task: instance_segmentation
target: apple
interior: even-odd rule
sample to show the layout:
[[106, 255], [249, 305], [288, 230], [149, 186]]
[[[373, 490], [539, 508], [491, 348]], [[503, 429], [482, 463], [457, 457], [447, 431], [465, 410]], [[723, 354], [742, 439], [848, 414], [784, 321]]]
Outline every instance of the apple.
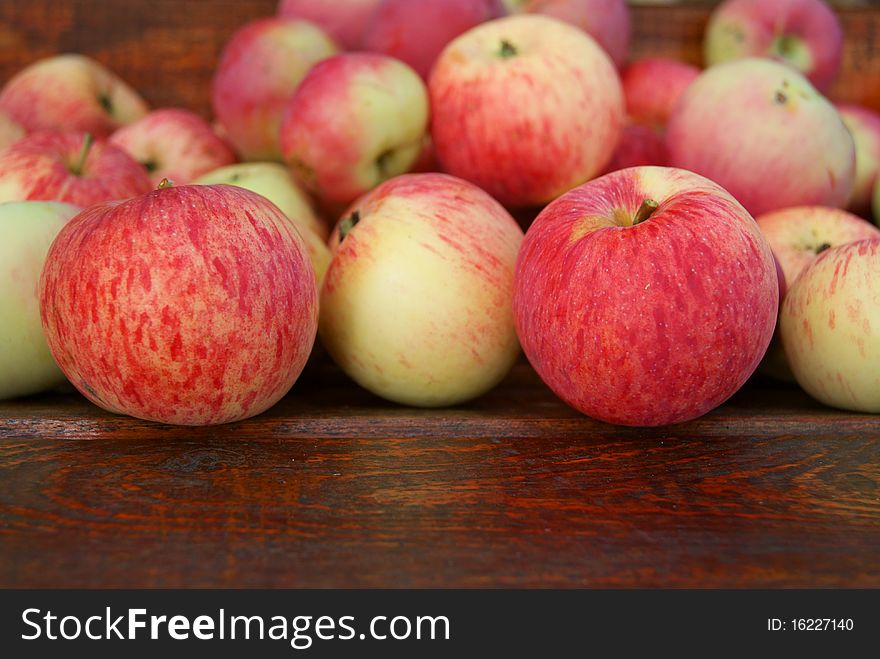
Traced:
[[307, 193], [301, 188], [288, 169], [283, 164], [272, 162], [248, 162], [224, 166], [202, 175], [193, 182], [197, 184], [221, 184], [236, 185], [250, 190], [264, 196], [274, 203], [280, 210], [300, 228], [310, 230], [325, 242], [329, 234], [329, 227], [316, 213]]
[[696, 172], [717, 182], [737, 198], [752, 214], [757, 215], [781, 208], [806, 205], [844, 206], [849, 198], [855, 175], [855, 149], [853, 140], [834, 107], [801, 75], [787, 66], [765, 59], [749, 58], [715, 66], [702, 73], [687, 89], [674, 110], [667, 126], [667, 141], [671, 165]]
[[40, 60], [20, 71], [10, 79], [0, 91], [0, 108], [28, 131], [56, 130], [89, 132], [99, 137], [106, 137], [117, 128], [143, 117], [148, 111], [148, 106], [138, 93], [112, 72], [97, 61], [80, 54], [62, 54]]
[[569, 23], [583, 30], [596, 40], [609, 55], [617, 67], [621, 68], [627, 60], [631, 33], [631, 20], [626, 0], [528, 0], [521, 9], [527, 12], [546, 15]]
[[453, 39], [468, 30], [486, 21], [506, 15], [500, 0], [423, 0], [416, 2], [412, 0], [384, 0], [372, 16], [364, 36], [364, 49], [394, 57], [408, 64], [426, 80], [436, 59], [446, 45]]
[[278, 135], [282, 114], [286, 103], [308, 71], [317, 62], [337, 53], [337, 46], [321, 29], [306, 21], [289, 18], [263, 18], [248, 23], [235, 33], [224, 48], [212, 82], [212, 107], [227, 139], [244, 160], [281, 160]]
[[866, 216], [871, 212], [872, 194], [880, 169], [880, 115], [864, 107], [852, 104], [837, 103], [836, 107], [844, 123], [854, 138], [856, 166], [855, 182], [847, 207], [854, 212]]
[[523, 233], [511, 216], [492, 198], [474, 185], [442, 173], [404, 175], [385, 182], [358, 201], [341, 220], [330, 241], [333, 256], [322, 287], [319, 333], [324, 346], [342, 370], [367, 390], [392, 401], [426, 408], [459, 404], [485, 393], [503, 378], [519, 355], [511, 308], [514, 265]]
[[369, 53], [346, 53], [324, 60], [308, 73], [286, 107], [281, 124], [280, 141], [284, 159], [300, 182], [325, 202], [347, 205], [383, 181], [409, 171], [421, 154], [428, 125], [428, 98], [425, 86], [418, 74], [405, 64], [391, 57]]
[[50, 200], [61, 201], [84, 207], [103, 201], [133, 197], [149, 191], [152, 187], [149, 177], [143, 167], [122, 150], [104, 140], [93, 140], [89, 134], [47, 131], [31, 133], [0, 152], [0, 202], [20, 200]]
[[25, 130], [18, 122], [13, 119], [4, 111], [0, 108], [0, 150], [5, 148], [25, 135]]
[[656, 426], [687, 421], [711, 411], [738, 390], [758, 365], [772, 337], [777, 314], [779, 289], [772, 251], [749, 213], [722, 187], [691, 172], [669, 168], [645, 167], [617, 171], [578, 187], [546, 206], [527, 232], [517, 261], [514, 297], [516, 327], [524, 352], [543, 381], [564, 401], [584, 414], [611, 423], [635, 426]]
[[830, 248], [818, 256], [801, 274], [789, 289], [780, 313], [780, 330], [783, 346], [796, 380], [807, 393], [827, 405], [861, 412], [880, 413], [880, 280], [880, 238], [872, 238]]
[[538, 206], [600, 173], [611, 158], [619, 138], [624, 119], [623, 97], [619, 78], [609, 57], [583, 31], [558, 20], [541, 15], [521, 14], [491, 21], [470, 30], [450, 43], [439, 57], [429, 80], [432, 117], [432, 135], [438, 161], [446, 172], [475, 183], [507, 206]]
[[53, 360], [45, 340], [41, 323], [37, 286], [49, 246], [60, 230], [81, 209], [72, 205], [56, 202], [34, 201], [0, 203], [0, 319], [0, 400], [38, 393], [62, 384], [65, 378]]
[[628, 116], [634, 121], [664, 128], [678, 101], [686, 89], [700, 74], [699, 68], [674, 59], [659, 57], [647, 57], [632, 62], [622, 71], [621, 78]]
[[710, 66], [745, 57], [767, 57], [786, 64], [801, 72], [820, 90], [827, 90], [836, 78], [841, 67], [844, 34], [839, 21], [831, 8], [821, 0], [725, 0], [712, 12], [705, 34], [704, 45], [704, 61]]
[[150, 174], [151, 181], [156, 185], [166, 178], [177, 184], [186, 184], [204, 173], [235, 162], [236, 158], [229, 146], [217, 135], [206, 121], [192, 111], [176, 108], [164, 108], [153, 111], [141, 119], [119, 129], [111, 135], [109, 142], [125, 151], [144, 166]]
[[[880, 229], [860, 218], [844, 210], [818, 206], [808, 206], [778, 210], [757, 217], [756, 221], [777, 259], [785, 281], [790, 286], [797, 278], [801, 271], [821, 253], [828, 248], [872, 237], [880, 237]], [[778, 336], [775, 336], [761, 366], [761, 372], [777, 379], [791, 382], [793, 378]]]
[[263, 197], [237, 186], [168, 186], [120, 203], [97, 204], [83, 211], [62, 229], [49, 251], [40, 283], [42, 320], [50, 350], [68, 379], [91, 401], [108, 411], [170, 424], [209, 425], [245, 419], [267, 410], [291, 388], [306, 362], [314, 341], [317, 323], [317, 292], [314, 273], [300, 236], [277, 208]]
[[335, 0], [331, 2], [311, 0], [279, 0], [278, 13], [282, 17], [303, 19], [313, 23], [324, 30], [341, 46], [347, 50], [361, 50], [363, 46], [363, 33], [370, 19], [382, 0]]
[[604, 169], [605, 173], [616, 171], [632, 167], [650, 165], [663, 166], [667, 165], [669, 156], [665, 141], [659, 132], [653, 127], [643, 124], [632, 122], [624, 126], [619, 142], [611, 159]]

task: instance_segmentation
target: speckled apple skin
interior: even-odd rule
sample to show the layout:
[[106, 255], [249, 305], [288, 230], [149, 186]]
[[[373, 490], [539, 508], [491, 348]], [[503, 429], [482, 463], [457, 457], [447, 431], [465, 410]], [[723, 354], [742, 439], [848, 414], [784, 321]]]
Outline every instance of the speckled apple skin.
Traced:
[[738, 199], [752, 214], [757, 215], [781, 208], [805, 205], [845, 206], [855, 181], [855, 149], [853, 140], [836, 110], [803, 76], [783, 64], [761, 59], [744, 59], [713, 67], [704, 72], [688, 87], [666, 126], [671, 165], [696, 172], [717, 182]]
[[[593, 40], [575, 27], [542, 15], [521, 14], [481, 24], [450, 43], [436, 62], [429, 81], [432, 117], [432, 134], [438, 160], [446, 172], [471, 181], [508, 206], [541, 205], [601, 172], [610, 159], [620, 135], [624, 117], [623, 95], [619, 79], [611, 60]], [[498, 56], [505, 39], [517, 50], [517, 54], [506, 59]]]
[[70, 132], [35, 132], [21, 139], [0, 153], [0, 202], [22, 200], [50, 200], [67, 202], [82, 207], [110, 200], [124, 199], [143, 194], [150, 190], [152, 185], [144, 168], [121, 149], [103, 140], [95, 139], [89, 150], [80, 176], [72, 173], [70, 167], [80, 160], [86, 134]]
[[[565, 402], [587, 415], [611, 423], [635, 426], [656, 426], [687, 421], [709, 412], [735, 393], [756, 368], [771, 339], [777, 315], [779, 287], [772, 252], [753, 219], [735, 199], [717, 185], [690, 172], [645, 166], [616, 172], [579, 187], [550, 204], [528, 230], [517, 262], [514, 307], [518, 334], [525, 353], [544, 382]], [[636, 226], [630, 220], [646, 197], [660, 203], [653, 216]]]
[[836, 107], [844, 123], [852, 135], [855, 143], [856, 163], [856, 172], [854, 186], [847, 206], [852, 212], [869, 217], [871, 212], [872, 196], [880, 170], [880, 114], [862, 106], [851, 104], [837, 103]]
[[874, 238], [835, 247], [824, 252], [811, 263], [789, 289], [780, 311], [780, 331], [784, 349], [797, 382], [812, 396], [827, 405], [860, 412], [880, 413], [880, 239]]
[[293, 385], [308, 358], [317, 329], [317, 294], [315, 276], [300, 237], [280, 211], [263, 197], [238, 187], [218, 185], [165, 188], [125, 202], [97, 205], [83, 211], [64, 228], [50, 249], [40, 283], [41, 314], [49, 346], [63, 372], [86, 397], [106, 410], [170, 424], [203, 425], [231, 422], [259, 414], [277, 402]]
[[340, 243], [338, 227], [330, 239], [333, 257], [322, 287], [320, 331], [321, 342], [344, 372], [373, 393], [398, 403], [428, 407], [450, 406], [475, 398], [495, 386], [509, 370], [519, 354], [511, 307], [514, 267], [523, 232], [512, 218], [492, 197], [469, 183], [442, 173], [404, 175], [386, 182], [357, 202], [346, 216], [357, 210], [360, 220]]

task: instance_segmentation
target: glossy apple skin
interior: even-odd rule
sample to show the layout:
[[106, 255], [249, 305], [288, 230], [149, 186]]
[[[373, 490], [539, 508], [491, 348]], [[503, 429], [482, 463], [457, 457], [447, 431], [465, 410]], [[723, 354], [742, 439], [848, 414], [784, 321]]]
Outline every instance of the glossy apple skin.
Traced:
[[828, 405], [854, 411], [880, 413], [880, 239], [875, 238], [846, 244], [826, 250], [809, 265], [789, 289], [780, 313], [780, 329], [783, 345], [796, 380], [811, 396]]
[[617, 67], [621, 68], [625, 64], [629, 49], [631, 34], [631, 19], [626, 0], [528, 0], [523, 7], [523, 11], [546, 15], [569, 23], [581, 29], [593, 37], [608, 54]]
[[111, 135], [109, 141], [122, 149], [147, 168], [152, 184], [157, 185], [166, 178], [178, 185], [184, 185], [201, 175], [217, 168], [236, 162], [236, 156], [230, 147], [216, 134], [208, 123], [198, 115], [188, 110], [177, 108], [162, 108], [151, 112], [141, 119], [121, 128]]
[[283, 158], [299, 182], [325, 202], [347, 205], [385, 180], [407, 172], [416, 162], [422, 150], [429, 119], [427, 89], [418, 74], [405, 64], [393, 58], [371, 53], [345, 53], [321, 62], [310, 71], [286, 107], [281, 125], [280, 140]]
[[311, 0], [280, 0], [278, 10], [280, 16], [306, 20], [320, 27], [342, 47], [346, 50], [361, 50], [363, 46], [363, 36], [364, 30], [382, 0], [335, 0], [331, 2]]
[[4, 111], [0, 109], [0, 150], [5, 148], [25, 135], [25, 131], [22, 125], [13, 119]]
[[770, 60], [745, 59], [716, 66], [705, 71], [688, 87], [670, 118], [667, 128], [667, 141], [671, 165], [696, 172], [717, 182], [730, 192], [753, 214], [757, 215], [781, 208], [806, 205], [845, 206], [855, 179], [855, 148], [852, 138], [832, 104], [819, 94], [806, 79], [790, 68]]
[[467, 182], [440, 173], [402, 175], [383, 184], [357, 202], [343, 220], [356, 211], [360, 219], [340, 243], [338, 227], [331, 237], [332, 260], [322, 288], [320, 331], [321, 341], [341, 369], [366, 389], [389, 400], [414, 406], [435, 407], [459, 404], [485, 393], [502, 379], [519, 355], [511, 308], [514, 265], [523, 233], [510, 215], [490, 196]]
[[700, 69], [694, 66], [671, 58], [655, 57], [637, 59], [622, 70], [621, 78], [626, 104], [627, 114], [631, 120], [656, 127], [665, 127], [678, 101], [688, 87], [700, 74]]
[[880, 114], [859, 105], [838, 103], [836, 107], [843, 121], [854, 139], [856, 159], [856, 170], [854, 186], [847, 208], [855, 213], [866, 216], [871, 213], [872, 195], [880, 170]]
[[[874, 237], [880, 237], [880, 230], [868, 222], [844, 210], [818, 206], [809, 206], [777, 210], [757, 217], [756, 221], [777, 259], [785, 281], [790, 286], [802, 271], [825, 249], [847, 243]], [[792, 382], [793, 378], [777, 332], [761, 366], [761, 372], [777, 379]]]
[[93, 59], [77, 54], [63, 54], [40, 60], [20, 71], [8, 81], [0, 92], [0, 107], [29, 132], [51, 130], [91, 132], [94, 136], [105, 137], [121, 126], [141, 118], [148, 112], [148, 106], [138, 93], [111, 71]]
[[500, 0], [423, 0], [416, 2], [409, 0], [384, 0], [372, 16], [364, 35], [364, 49], [394, 57], [406, 63], [426, 80], [436, 59], [448, 43], [464, 32], [488, 20], [504, 16], [506, 12]]
[[[680, 169], [645, 167], [616, 172], [582, 185], [548, 205], [528, 230], [517, 262], [514, 303], [517, 332], [525, 353], [543, 381], [564, 401], [586, 415], [611, 423], [635, 426], [656, 426], [687, 421], [709, 412], [730, 397], [755, 370], [771, 339], [777, 314], [779, 289], [773, 255], [753, 219], [732, 196], [711, 181]], [[632, 227], [632, 218], [645, 198], [656, 200], [660, 206], [650, 218]]]
[[[485, 23], [457, 38], [442, 52], [429, 79], [432, 119], [432, 135], [438, 160], [444, 171], [475, 183], [507, 206], [539, 206], [603, 171], [617, 145], [624, 119], [623, 97], [619, 79], [610, 58], [583, 32], [565, 23], [542, 15], [520, 14]], [[506, 41], [516, 53], [504, 58], [502, 45]]]
[[835, 80], [841, 68], [844, 35], [842, 28], [833, 10], [823, 0], [727, 0], [714, 9], [705, 33], [704, 48], [704, 60], [708, 66], [748, 57], [767, 57], [786, 64], [800, 71], [820, 90], [826, 91]]
[[39, 393], [61, 384], [65, 379], [52, 357], [45, 340], [41, 323], [38, 293], [38, 282], [50, 244], [60, 230], [80, 209], [76, 206], [55, 202], [24, 201], [0, 203], [0, 320], [0, 400]]
[[88, 152], [81, 175], [71, 172], [71, 166], [79, 161], [85, 138], [84, 134], [67, 132], [38, 132], [32, 133], [0, 152], [0, 202], [19, 200], [51, 200], [67, 202], [82, 207], [109, 200], [130, 198], [148, 192], [152, 187], [149, 177], [143, 167], [122, 150], [103, 140], [95, 140]]
[[242, 188], [221, 185], [171, 187], [124, 202], [97, 205], [83, 211], [63, 229], [49, 251], [40, 285], [42, 320], [49, 346], [65, 376], [91, 401], [109, 411], [170, 424], [197, 425], [219, 424], [247, 418], [267, 410], [289, 390], [303, 368], [314, 341], [317, 319], [317, 293], [314, 274], [301, 239], [281, 212], [264, 198]]
[[244, 160], [282, 160], [278, 134], [285, 105], [299, 84], [314, 64], [338, 52], [336, 44], [318, 27], [308, 22], [291, 18], [264, 18], [250, 22], [238, 30], [224, 47], [212, 83], [212, 106], [217, 119], [223, 127], [225, 136]]

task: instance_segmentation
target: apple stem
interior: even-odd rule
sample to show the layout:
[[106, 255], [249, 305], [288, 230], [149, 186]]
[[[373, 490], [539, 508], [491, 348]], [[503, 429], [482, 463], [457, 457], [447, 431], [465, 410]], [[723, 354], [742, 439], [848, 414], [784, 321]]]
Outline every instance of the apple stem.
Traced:
[[157, 190], [161, 190], [173, 187], [173, 181], [172, 181], [166, 177], [161, 180], [157, 187]]
[[830, 243], [825, 242], [818, 246], [815, 250], [816, 255], [818, 255], [822, 253], [831, 247]]
[[658, 202], [650, 198], [646, 198], [642, 202], [633, 219], [632, 225], [634, 226], [641, 223], [650, 218], [659, 206]]
[[72, 173], [77, 176], [81, 176], [83, 173], [88, 155], [94, 140], [92, 133], [85, 133], [83, 140], [83, 145], [78, 160], [71, 169]]
[[340, 242], [342, 242], [348, 234], [360, 220], [360, 216], [359, 211], [355, 210], [347, 217], [340, 222], [339, 231]]
[[499, 54], [502, 59], [510, 58], [518, 54], [518, 52], [514, 45], [507, 40], [502, 38]]

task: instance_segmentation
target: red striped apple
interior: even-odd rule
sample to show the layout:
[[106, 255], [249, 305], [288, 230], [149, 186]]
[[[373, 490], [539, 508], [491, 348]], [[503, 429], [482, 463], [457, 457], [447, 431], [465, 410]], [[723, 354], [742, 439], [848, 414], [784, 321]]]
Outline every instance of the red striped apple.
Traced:
[[688, 87], [700, 75], [700, 69], [692, 65], [674, 59], [659, 57], [650, 57], [637, 60], [629, 64], [622, 72], [621, 79], [628, 117], [634, 121], [660, 128], [665, 127], [677, 103]]
[[278, 13], [281, 17], [302, 19], [311, 22], [323, 29], [341, 46], [347, 50], [361, 50], [363, 46], [363, 33], [371, 17], [382, 0], [335, 0], [331, 2], [319, 0], [279, 0]]
[[212, 82], [212, 107], [226, 137], [244, 160], [282, 160], [278, 140], [279, 127], [285, 105], [309, 69], [317, 62], [337, 53], [337, 46], [321, 29], [306, 21], [289, 18], [264, 18], [248, 23], [235, 33], [224, 48]]
[[320, 337], [324, 346], [343, 371], [369, 391], [395, 402], [428, 407], [455, 405], [485, 393], [502, 379], [519, 355], [511, 308], [514, 264], [523, 233], [514, 220], [495, 200], [474, 185], [441, 173], [406, 175], [387, 181], [358, 201], [343, 218], [331, 238], [332, 259], [321, 293]]
[[623, 97], [620, 82], [612, 62], [592, 38], [571, 25], [541, 15], [521, 14], [491, 21], [466, 32], [447, 46], [435, 65], [429, 81], [432, 117], [432, 134], [437, 157], [445, 171], [475, 183], [508, 206], [539, 206], [599, 173], [608, 162], [619, 139], [624, 117]]
[[285, 160], [299, 181], [326, 203], [345, 206], [383, 181], [409, 171], [421, 154], [428, 125], [428, 100], [426, 88], [420, 77], [409, 66], [391, 57], [368, 53], [346, 53], [328, 59], [315, 66], [306, 76], [285, 109], [280, 132], [281, 149]]
[[880, 114], [859, 105], [837, 103], [836, 107], [844, 123], [852, 135], [855, 146], [856, 172], [853, 190], [847, 206], [852, 212], [867, 216], [871, 211], [872, 195], [880, 170]]
[[801, 71], [819, 90], [827, 90], [838, 75], [841, 66], [843, 45], [843, 30], [833, 10], [822, 0], [725, 0], [713, 12], [705, 33], [704, 58], [708, 66], [748, 57], [768, 57]]
[[10, 79], [0, 92], [0, 107], [28, 131], [56, 130], [88, 132], [100, 137], [106, 137], [117, 128], [140, 118], [148, 112], [148, 106], [138, 93], [115, 74], [98, 62], [84, 55], [64, 54], [40, 60], [23, 69]]
[[128, 198], [145, 193], [152, 187], [149, 177], [143, 167], [122, 150], [103, 140], [93, 140], [89, 134], [65, 132], [35, 132], [21, 139], [0, 153], [0, 202], [16, 200], [54, 200], [67, 202], [83, 207], [103, 201]]
[[688, 171], [645, 166], [616, 172], [582, 185], [548, 205], [527, 232], [517, 264], [514, 299], [517, 332], [526, 355], [544, 382], [569, 405], [596, 419], [623, 425], [652, 426], [683, 422], [705, 414], [729, 398], [755, 370], [770, 341], [776, 320], [779, 290], [772, 252], [749, 213], [721, 186]]
[[42, 319], [49, 346], [65, 376], [91, 401], [109, 411], [165, 423], [199, 425], [226, 423], [259, 414], [277, 402], [294, 384], [312, 349], [317, 325], [317, 293], [315, 277], [301, 239], [281, 212], [263, 197], [237, 186], [170, 186], [124, 202], [95, 205], [79, 214], [62, 230], [49, 251], [40, 284]]
[[835, 108], [805, 78], [789, 67], [766, 59], [745, 59], [715, 66], [705, 71], [688, 87], [673, 113], [667, 128], [667, 142], [671, 165], [696, 172], [719, 183], [755, 215], [786, 207], [807, 205], [844, 206], [849, 198], [855, 177], [855, 149], [853, 140]]
[[854, 411], [880, 413], [880, 237], [835, 246], [825, 251], [806, 267], [788, 291], [780, 313], [780, 330], [783, 346], [796, 380], [811, 396], [828, 405]]
[[80, 209], [75, 206], [57, 202], [24, 201], [0, 203], [0, 399], [29, 395], [50, 389], [63, 383], [65, 379], [52, 357], [45, 340], [41, 323], [38, 293], [38, 282], [49, 247], [59, 231]]
[[153, 111], [141, 119], [115, 131], [109, 141], [125, 151], [144, 166], [150, 174], [151, 181], [156, 185], [166, 178], [179, 185], [189, 183], [195, 178], [209, 171], [235, 162], [236, 158], [229, 146], [219, 137], [205, 120], [191, 111], [178, 108], [164, 108]]

